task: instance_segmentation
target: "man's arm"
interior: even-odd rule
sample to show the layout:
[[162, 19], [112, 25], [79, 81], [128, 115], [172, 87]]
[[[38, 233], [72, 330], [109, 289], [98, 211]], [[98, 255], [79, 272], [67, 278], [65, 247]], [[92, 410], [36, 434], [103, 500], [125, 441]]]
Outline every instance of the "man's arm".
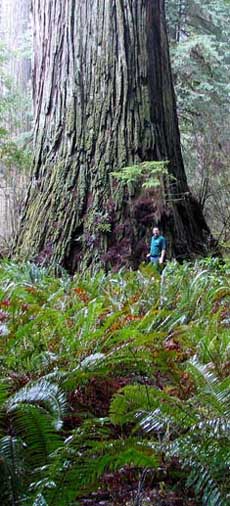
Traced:
[[164, 237], [162, 240], [162, 246], [161, 244], [162, 249], [161, 250], [161, 254], [159, 260], [159, 264], [163, 264], [164, 260], [165, 260], [166, 252], [166, 240]]
[[159, 259], [159, 264], [163, 264], [166, 254], [166, 249], [162, 249], [160, 258]]

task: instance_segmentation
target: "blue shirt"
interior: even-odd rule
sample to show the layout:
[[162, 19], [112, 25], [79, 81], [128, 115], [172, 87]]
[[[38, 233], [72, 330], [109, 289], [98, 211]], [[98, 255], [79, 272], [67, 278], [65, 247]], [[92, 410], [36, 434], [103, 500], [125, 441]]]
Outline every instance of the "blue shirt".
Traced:
[[164, 238], [165, 237], [160, 235], [156, 237], [153, 236], [151, 240], [150, 255], [154, 257], [160, 257], [162, 250], [166, 250], [166, 239]]

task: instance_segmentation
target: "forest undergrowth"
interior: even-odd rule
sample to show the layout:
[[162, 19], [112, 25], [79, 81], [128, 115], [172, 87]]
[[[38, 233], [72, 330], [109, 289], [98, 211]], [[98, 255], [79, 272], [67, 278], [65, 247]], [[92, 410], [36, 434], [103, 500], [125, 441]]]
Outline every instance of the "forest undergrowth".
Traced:
[[230, 264], [221, 262], [217, 259], [207, 259], [181, 265], [175, 262], [168, 263], [161, 276], [149, 265], [142, 265], [139, 270], [105, 274], [100, 272], [92, 276], [88, 273], [71, 277], [64, 272], [56, 276], [47, 270], [31, 264], [19, 265], [4, 260], [0, 267], [0, 371], [0, 496], [2, 505], [51, 506], [85, 505], [180, 506], [226, 506], [230, 504], [230, 484], [229, 480], [230, 448]]

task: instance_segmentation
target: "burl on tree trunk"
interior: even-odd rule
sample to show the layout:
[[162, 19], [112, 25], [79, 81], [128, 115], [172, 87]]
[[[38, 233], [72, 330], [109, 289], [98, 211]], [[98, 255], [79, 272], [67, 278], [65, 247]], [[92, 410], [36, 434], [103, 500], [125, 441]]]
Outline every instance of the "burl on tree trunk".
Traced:
[[[21, 257], [33, 259], [42, 263], [59, 263], [72, 271], [87, 266], [96, 266], [118, 267], [125, 264], [135, 266], [143, 259], [146, 253], [153, 224], [159, 224], [168, 238], [171, 252], [181, 258], [205, 252], [205, 240], [208, 230], [199, 206], [189, 193], [181, 153], [175, 101], [170, 66], [163, 0], [48, 0], [33, 0], [34, 33], [34, 98], [35, 114], [33, 174], [17, 243], [17, 251]], [[111, 172], [147, 160], [169, 160], [169, 173], [173, 178], [169, 188], [164, 188], [164, 199], [161, 192], [152, 190], [148, 191], [123, 186], [111, 177]]]

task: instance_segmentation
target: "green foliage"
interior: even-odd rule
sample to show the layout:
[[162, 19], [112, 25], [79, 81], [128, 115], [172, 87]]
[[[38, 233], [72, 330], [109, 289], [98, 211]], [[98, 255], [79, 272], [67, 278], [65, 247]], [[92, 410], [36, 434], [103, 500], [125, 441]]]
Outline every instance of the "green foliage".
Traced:
[[12, 123], [14, 123], [14, 135], [17, 128], [17, 113], [21, 106], [22, 98], [14, 89], [12, 81], [9, 78], [5, 68], [6, 62], [10, 57], [5, 47], [1, 44], [0, 49], [0, 78], [2, 90], [0, 101], [0, 158], [3, 166], [7, 168], [16, 167], [20, 169], [28, 170], [31, 161], [31, 157], [29, 149], [26, 149], [20, 145], [20, 142], [16, 141], [11, 132], [8, 131], [9, 123], [9, 118]]
[[26, 181], [31, 163], [31, 136], [30, 132], [22, 135], [18, 133], [27, 125], [29, 129], [29, 112], [31, 108], [31, 98], [27, 97], [26, 92], [19, 92], [12, 79], [9, 78], [7, 71], [7, 66], [12, 55], [3, 45], [0, 45], [0, 85], [1, 89], [0, 104], [0, 156], [1, 168], [0, 172], [1, 180], [2, 217], [4, 214], [4, 223], [1, 224], [1, 232], [0, 242], [1, 252], [6, 255], [10, 253], [14, 236], [15, 236], [19, 222], [19, 215], [27, 186]]
[[[0, 126], [4, 125], [7, 130], [12, 130], [13, 136], [16, 136], [17, 130], [21, 128], [22, 116], [26, 123], [30, 120], [31, 122], [31, 95], [28, 90], [19, 91], [12, 77], [9, 76], [9, 72], [7, 66], [10, 60], [15, 56], [9, 51], [5, 45], [1, 43], [0, 46], [0, 80], [1, 86], [0, 109]], [[21, 49], [19, 49], [20, 57], [23, 57]]]
[[[60, 426], [60, 413], [63, 412], [64, 398], [58, 387], [50, 382], [38, 381], [32, 384], [28, 383], [25, 387], [21, 388], [15, 393], [11, 393], [12, 386], [12, 380], [8, 381], [8, 389], [5, 384], [0, 383], [0, 398], [1, 402], [0, 409], [0, 463], [1, 475], [0, 494], [2, 499], [6, 505], [17, 504], [21, 501], [25, 491], [30, 485], [33, 479], [39, 479], [42, 475], [44, 467], [48, 462], [52, 452], [61, 446], [62, 441], [58, 433]], [[6, 398], [6, 390], [9, 396]], [[62, 404], [62, 410], [59, 408]]]
[[21, 170], [29, 170], [31, 162], [31, 154], [29, 150], [23, 149], [14, 141], [12, 139], [10, 135], [5, 131], [2, 134], [3, 128], [0, 131], [0, 158], [5, 167], [8, 168], [16, 167]]
[[143, 188], [147, 188], [148, 189], [158, 187], [161, 185], [161, 180], [163, 176], [168, 176], [167, 166], [168, 162], [166, 161], [146, 161], [139, 164], [122, 168], [123, 169], [117, 172], [112, 172], [112, 176], [113, 176], [119, 180], [124, 184], [135, 183], [141, 183]]
[[229, 76], [230, 72], [229, 63], [229, 4], [220, 0], [170, 0], [167, 4], [168, 24], [171, 47], [171, 58], [176, 92], [183, 153], [188, 180], [193, 192], [201, 203], [210, 228], [217, 237], [225, 241], [229, 241], [230, 227], [230, 220], [228, 203], [230, 194], [228, 137], [229, 138], [228, 118], [229, 104]]
[[157, 405], [153, 411], [141, 412], [141, 426], [149, 433], [161, 433], [162, 443], [168, 458], [177, 457], [187, 469], [191, 470], [188, 480], [188, 484], [193, 486], [197, 494], [201, 495], [203, 505], [217, 505], [227, 504], [225, 497], [222, 493], [222, 477], [226, 474], [230, 455], [229, 448], [229, 407], [230, 385], [229, 378], [221, 381], [213, 374], [211, 364], [204, 366], [200, 364], [194, 359], [187, 366], [194, 383], [194, 395], [187, 400], [182, 402], [175, 399], [174, 404], [172, 398], [166, 400], [165, 395], [161, 395]]
[[[229, 305], [230, 299], [229, 266], [216, 259], [208, 259], [190, 264], [168, 263], [161, 277], [154, 271], [152, 265], [143, 265], [137, 272], [123, 271], [106, 275], [102, 271], [93, 277], [88, 273], [70, 278], [64, 271], [56, 278], [51, 271], [28, 264], [19, 266], [15, 263], [3, 262], [0, 269], [0, 343], [1, 353], [0, 370], [2, 380], [0, 384], [0, 459], [1, 474], [0, 495], [4, 504], [65, 505], [79, 505], [82, 498], [93, 494], [100, 494], [107, 476], [120, 476], [121, 483], [125, 482], [126, 473], [135, 472], [134, 490], [138, 489], [141, 473], [151, 469], [162, 483], [167, 469], [171, 475], [171, 481], [194, 492], [200, 505], [228, 505], [229, 484], [226, 478], [229, 466], [230, 413], [229, 409], [230, 387], [229, 373], [230, 325]], [[175, 461], [178, 469], [174, 479]]]

